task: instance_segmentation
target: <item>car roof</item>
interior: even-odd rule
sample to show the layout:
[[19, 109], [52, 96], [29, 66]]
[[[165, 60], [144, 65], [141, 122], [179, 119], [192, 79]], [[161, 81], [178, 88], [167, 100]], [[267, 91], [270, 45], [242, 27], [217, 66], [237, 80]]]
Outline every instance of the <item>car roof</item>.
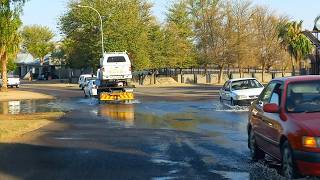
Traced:
[[255, 78], [238, 78], [236, 79], [230, 79], [229, 81], [231, 82], [245, 80], [258, 80]]
[[305, 75], [301, 76], [292, 76], [286, 77], [276, 78], [271, 81], [280, 81], [290, 83], [290, 82], [294, 82], [307, 81], [320, 80], [320, 75]]

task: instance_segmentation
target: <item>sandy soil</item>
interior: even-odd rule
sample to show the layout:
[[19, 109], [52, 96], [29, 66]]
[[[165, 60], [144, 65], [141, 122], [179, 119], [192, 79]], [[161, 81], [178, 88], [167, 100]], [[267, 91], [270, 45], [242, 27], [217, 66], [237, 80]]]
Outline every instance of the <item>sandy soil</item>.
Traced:
[[0, 115], [0, 142], [5, 142], [10, 141], [14, 138], [18, 137], [24, 134], [35, 130], [40, 128], [61, 117], [65, 114], [61, 112], [49, 112], [47, 113], [36, 113], [30, 114], [8, 115]]
[[35, 83], [36, 84], [27, 84], [22, 86], [26, 87], [24, 86], [35, 87], [50, 87], [65, 88], [72, 88], [79, 89], [79, 85], [77, 84], [61, 83], [50, 83], [50, 81], [46, 82], [48, 83], [43, 83], [39, 84]]
[[52, 96], [39, 93], [32, 92], [19, 90], [17, 89], [8, 89], [8, 92], [0, 92], [0, 101], [17, 100], [25, 100], [42, 99], [54, 99], [54, 97]]

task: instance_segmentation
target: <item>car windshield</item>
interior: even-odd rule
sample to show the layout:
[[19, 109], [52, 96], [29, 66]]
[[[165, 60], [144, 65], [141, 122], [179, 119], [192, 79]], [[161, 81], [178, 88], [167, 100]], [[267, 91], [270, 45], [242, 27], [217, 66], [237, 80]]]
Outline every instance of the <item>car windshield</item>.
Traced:
[[310, 82], [306, 82], [290, 83], [288, 86], [287, 93], [286, 108], [288, 112], [293, 113], [300, 113], [304, 112], [309, 113], [316, 112], [320, 112], [320, 81], [308, 81]]
[[242, 90], [247, 89], [260, 88], [264, 87], [256, 80], [254, 79], [249, 79], [245, 80], [241, 80], [232, 82], [232, 90]]

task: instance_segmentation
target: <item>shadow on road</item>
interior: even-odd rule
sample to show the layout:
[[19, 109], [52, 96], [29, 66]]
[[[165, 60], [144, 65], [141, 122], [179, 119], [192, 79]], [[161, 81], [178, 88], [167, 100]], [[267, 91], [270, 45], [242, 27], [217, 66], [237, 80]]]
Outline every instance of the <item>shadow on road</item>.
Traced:
[[41, 146], [25, 144], [8, 144], [0, 143], [0, 150], [1, 157], [0, 162], [0, 179], [12, 178], [25, 179], [97, 179], [139, 179], [143, 177], [147, 179], [158, 176], [165, 175], [168, 170], [165, 166], [155, 164], [149, 161], [148, 157], [144, 156], [124, 153], [117, 153], [92, 149], [70, 148], [62, 148], [45, 146]]

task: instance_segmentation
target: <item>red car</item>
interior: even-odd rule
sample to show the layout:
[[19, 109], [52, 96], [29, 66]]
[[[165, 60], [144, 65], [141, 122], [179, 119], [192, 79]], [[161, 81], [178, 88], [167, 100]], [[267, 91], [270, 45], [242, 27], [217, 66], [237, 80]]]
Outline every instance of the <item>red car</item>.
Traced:
[[254, 160], [263, 159], [267, 154], [281, 161], [281, 169], [283, 174], [286, 178], [291, 179], [302, 175], [307, 176], [320, 176], [320, 76], [299, 76], [295, 77], [287, 77], [272, 80], [262, 92], [258, 99], [252, 104], [249, 112], [248, 133], [248, 145], [251, 155]]

